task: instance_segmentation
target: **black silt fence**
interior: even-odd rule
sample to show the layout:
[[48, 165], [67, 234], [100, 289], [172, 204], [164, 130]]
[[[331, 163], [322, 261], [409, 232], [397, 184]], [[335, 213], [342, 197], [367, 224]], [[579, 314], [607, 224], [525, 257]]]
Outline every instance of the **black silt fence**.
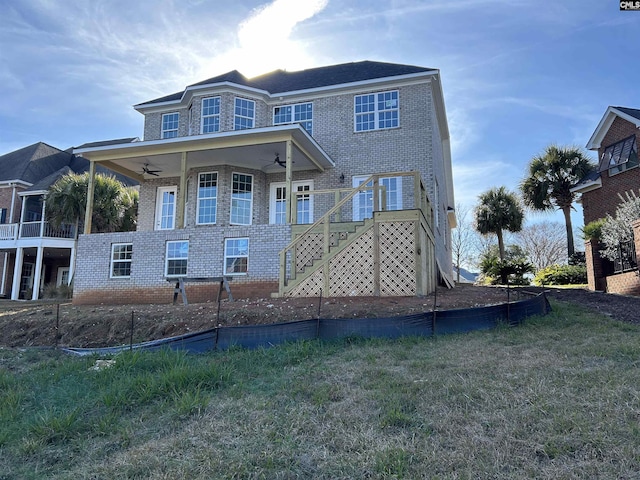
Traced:
[[428, 312], [406, 316], [383, 318], [357, 319], [315, 319], [264, 325], [221, 327], [153, 341], [116, 347], [96, 348], [64, 348], [65, 352], [78, 355], [102, 355], [115, 354], [127, 349], [142, 350], [156, 350], [164, 348], [187, 351], [193, 353], [202, 353], [214, 350], [225, 350], [232, 347], [238, 347], [250, 349], [265, 348], [293, 341], [319, 339], [327, 340], [348, 337], [373, 338], [397, 338], [407, 336], [419, 336], [428, 337], [437, 335], [468, 332], [493, 328], [499, 325], [517, 326], [530, 316], [546, 314], [552, 309], [544, 293], [526, 300], [484, 307]]

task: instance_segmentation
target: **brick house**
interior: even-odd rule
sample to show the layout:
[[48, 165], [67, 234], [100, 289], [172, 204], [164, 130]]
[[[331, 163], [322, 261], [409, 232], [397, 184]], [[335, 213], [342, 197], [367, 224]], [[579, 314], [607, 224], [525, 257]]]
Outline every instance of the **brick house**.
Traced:
[[[117, 302], [170, 302], [176, 277], [231, 277], [234, 296], [270, 296], [421, 295], [433, 290], [437, 281], [452, 283], [450, 228], [455, 227], [454, 203], [448, 128], [438, 69], [365, 61], [292, 72], [280, 70], [249, 79], [236, 70], [186, 87], [183, 91], [135, 105], [135, 109], [144, 115], [144, 141], [74, 150], [91, 161], [91, 171], [99, 164], [141, 181], [137, 232], [88, 235], [90, 224], [79, 238], [74, 294], [74, 303]], [[189, 288], [189, 300], [201, 301], [211, 297], [211, 286], [196, 284]]]
[[[638, 166], [637, 139], [640, 133], [640, 110], [631, 108], [609, 106], [587, 144], [587, 148], [598, 152], [599, 161], [597, 170], [588, 175], [571, 190], [580, 193], [585, 225], [595, 220], [603, 218], [608, 214], [614, 216], [623, 195], [632, 190], [637, 193], [640, 186], [640, 170]], [[587, 269], [589, 289], [616, 293], [629, 293], [640, 294], [640, 282], [636, 273], [635, 261], [627, 261], [625, 257], [633, 255], [631, 251], [626, 254], [625, 248], [622, 249], [623, 257], [620, 262], [611, 262], [599, 256], [599, 245], [587, 241], [586, 246]], [[640, 239], [637, 234], [636, 242]]]
[[[14, 299], [37, 299], [45, 285], [51, 283], [58, 285], [70, 283], [73, 276], [77, 234], [75, 225], [62, 225], [56, 229], [46, 221], [46, 193], [49, 186], [62, 176], [69, 173], [81, 173], [88, 170], [89, 162], [83, 158], [38, 141], [34, 144], [0, 156], [0, 296]], [[101, 167], [101, 173], [109, 173]]]

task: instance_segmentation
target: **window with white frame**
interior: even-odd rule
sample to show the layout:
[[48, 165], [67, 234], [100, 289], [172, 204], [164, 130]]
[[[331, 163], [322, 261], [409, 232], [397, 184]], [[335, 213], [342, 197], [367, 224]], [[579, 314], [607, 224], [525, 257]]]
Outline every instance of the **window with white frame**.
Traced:
[[230, 223], [234, 225], [250, 225], [252, 218], [252, 190], [253, 176], [249, 174], [232, 173], [232, 185], [231, 208]]
[[248, 271], [248, 262], [249, 238], [225, 238], [224, 255], [224, 275], [246, 275]]
[[220, 107], [221, 97], [217, 96], [218, 97], [204, 98], [202, 101], [202, 109], [201, 132], [204, 134], [218, 132], [220, 131]]
[[119, 243], [115, 244], [112, 244], [111, 267], [110, 269], [111, 273], [110, 278], [129, 278], [131, 274], [132, 254], [133, 248], [131, 243]]
[[234, 129], [239, 130], [253, 128], [255, 119], [255, 103], [254, 101], [236, 97], [235, 99], [234, 122]]
[[601, 165], [601, 170], [608, 168], [610, 176], [638, 166], [639, 163], [638, 158], [636, 140], [635, 134], [605, 148], [602, 156]]
[[185, 240], [180, 241], [166, 241], [165, 277], [185, 276], [187, 274], [189, 243], [189, 242]]
[[310, 103], [304, 103], [274, 107], [273, 120], [273, 125], [300, 123], [305, 130], [312, 136], [313, 108], [313, 104], [309, 102]]
[[[282, 224], [286, 223], [286, 183], [272, 183], [270, 186], [270, 224]], [[296, 224], [302, 224], [313, 223], [313, 197], [310, 195], [296, 195], [297, 200], [296, 209]], [[297, 192], [304, 192], [313, 190], [313, 181], [300, 181], [298, 182], [293, 182], [293, 189]]]
[[399, 126], [399, 91], [388, 91], [361, 95], [356, 95], [354, 99], [355, 117], [355, 132], [383, 129], [394, 128]]
[[161, 138], [165, 139], [170, 138], [174, 138], [178, 136], [179, 117], [179, 113], [162, 114], [162, 127]]
[[[402, 177], [385, 177], [379, 179], [379, 186], [384, 186], [386, 193], [386, 210], [402, 210]], [[353, 201], [353, 217], [354, 221], [360, 221], [373, 216], [373, 188], [369, 189], [364, 189], [354, 196]], [[354, 176], [352, 182], [353, 189], [359, 187], [369, 176], [366, 175], [362, 176]], [[382, 207], [382, 198], [379, 198], [380, 205], [375, 209], [379, 211]], [[373, 183], [371, 180], [366, 186], [373, 187]]]
[[218, 176], [216, 172], [199, 173], [199, 181], [197, 194], [198, 198], [196, 215], [197, 219], [197, 224], [216, 224], [217, 202], [217, 184]]

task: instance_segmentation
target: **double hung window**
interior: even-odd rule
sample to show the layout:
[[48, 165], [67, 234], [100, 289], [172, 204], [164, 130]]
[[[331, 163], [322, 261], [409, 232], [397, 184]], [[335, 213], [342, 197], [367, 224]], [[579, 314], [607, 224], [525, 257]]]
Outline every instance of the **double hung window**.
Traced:
[[276, 125], [296, 123], [300, 123], [305, 130], [312, 136], [313, 110], [313, 103], [307, 103], [279, 106], [274, 108], [273, 124]]
[[220, 131], [220, 107], [221, 97], [217, 96], [218, 97], [204, 98], [202, 101], [202, 113], [201, 130], [203, 134], [218, 132]]
[[185, 276], [187, 273], [188, 258], [189, 248], [189, 242], [185, 240], [183, 241], [167, 241], [166, 245], [165, 274], [166, 277]]
[[174, 138], [178, 136], [179, 117], [179, 113], [162, 114], [162, 128], [161, 137], [164, 139], [170, 138]]
[[[386, 210], [402, 210], [402, 177], [386, 177], [379, 180], [379, 185], [385, 187], [386, 193]], [[373, 189], [369, 188], [361, 191], [354, 196], [353, 203], [353, 217], [354, 221], [359, 221], [372, 217], [374, 209], [373, 198]], [[359, 187], [369, 176], [354, 176], [352, 186], [355, 188]], [[379, 200], [380, 205], [377, 206], [376, 210], [382, 209], [382, 199]], [[369, 187], [374, 187], [371, 181], [366, 185]]]
[[131, 243], [123, 243], [119, 244], [112, 244], [111, 267], [110, 269], [111, 273], [110, 278], [129, 278], [131, 274], [132, 252], [133, 248]]
[[233, 225], [250, 225], [252, 222], [252, 204], [253, 176], [249, 174], [232, 173], [232, 185], [231, 208], [230, 223]]
[[248, 273], [248, 262], [249, 238], [229, 238], [225, 239], [224, 254], [224, 271], [225, 275], [243, 275]]
[[355, 96], [354, 101], [355, 117], [355, 132], [384, 129], [399, 127], [399, 91], [388, 91]]
[[197, 209], [197, 224], [216, 224], [217, 202], [217, 189], [218, 177], [216, 172], [199, 173], [199, 181], [197, 194], [198, 198]]
[[255, 102], [247, 99], [235, 97], [234, 122], [234, 130], [239, 130], [253, 128], [255, 121]]

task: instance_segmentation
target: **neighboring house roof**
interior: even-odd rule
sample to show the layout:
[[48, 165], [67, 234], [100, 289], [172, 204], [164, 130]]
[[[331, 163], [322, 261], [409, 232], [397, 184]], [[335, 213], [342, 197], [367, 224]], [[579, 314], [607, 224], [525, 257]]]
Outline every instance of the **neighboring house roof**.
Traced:
[[128, 137], [126, 138], [100, 141], [85, 143], [79, 146], [72, 148], [76, 149], [87, 148], [91, 148], [114, 145], [131, 143], [140, 141], [139, 137]]
[[[479, 275], [478, 273], [474, 273], [467, 270], [463, 268], [460, 268], [460, 283], [475, 283]], [[457, 270], [455, 264], [453, 267], [453, 273], [454, 279], [457, 279]]]
[[600, 148], [603, 139], [617, 116], [633, 124], [640, 129], [640, 110], [626, 107], [613, 106], [609, 106], [606, 111], [588, 142], [586, 146], [589, 150], [596, 150]]
[[[64, 151], [41, 142], [34, 144], [0, 156], [0, 183], [17, 181], [30, 186], [25, 192], [40, 192], [46, 190], [62, 176], [69, 173], [82, 173], [89, 170], [89, 160], [68, 151]], [[135, 180], [120, 174], [115, 173], [102, 166], [98, 165], [96, 171], [104, 174], [113, 175], [124, 184], [130, 186], [139, 184]], [[124, 139], [120, 141], [96, 142], [95, 143], [113, 144], [112, 142], [125, 143], [124, 140], [132, 141], [134, 139]]]
[[41, 142], [34, 144], [0, 156], [0, 182], [15, 181], [21, 181], [32, 184], [49, 175], [68, 164], [73, 155]]
[[142, 107], [174, 101], [179, 101], [187, 90], [205, 86], [229, 83], [265, 91], [270, 94], [298, 91], [391, 77], [437, 71], [437, 69], [408, 65], [369, 61], [363, 61], [322, 67], [292, 72], [278, 70], [249, 79], [236, 70], [190, 85], [183, 91], [138, 104], [136, 107]]

